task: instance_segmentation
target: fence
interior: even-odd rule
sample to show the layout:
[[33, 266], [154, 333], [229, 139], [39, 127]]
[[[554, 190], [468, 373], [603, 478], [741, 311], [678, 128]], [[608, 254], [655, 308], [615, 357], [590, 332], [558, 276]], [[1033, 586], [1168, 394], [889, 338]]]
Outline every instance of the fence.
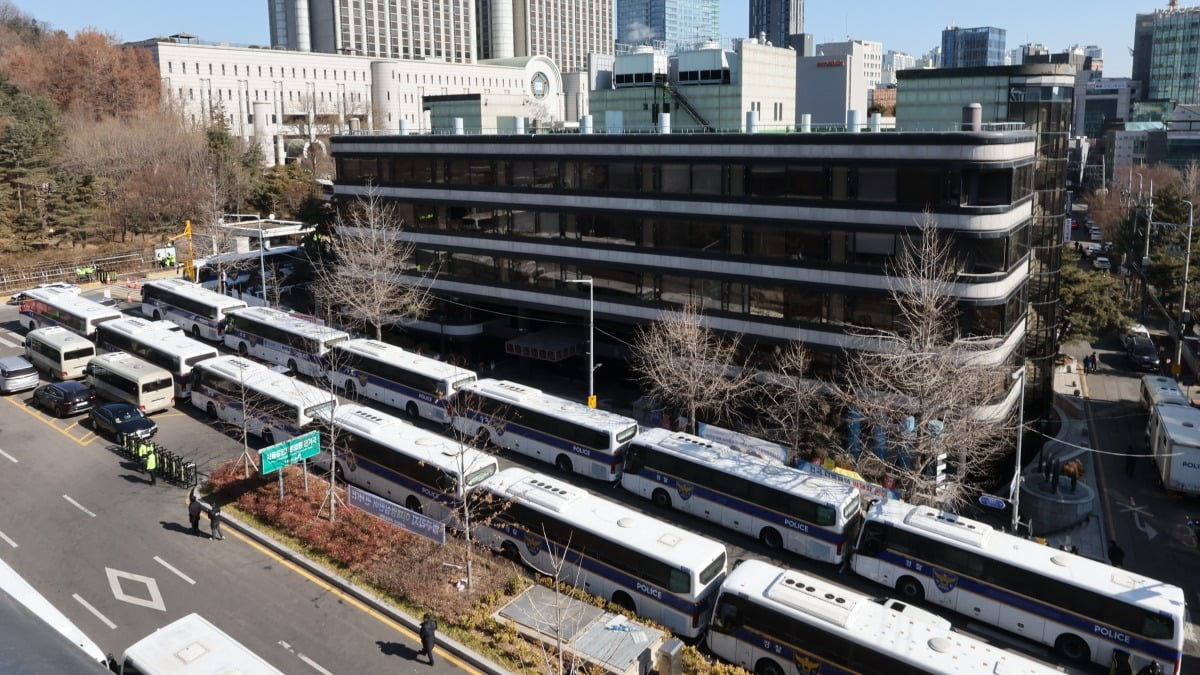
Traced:
[[8, 268], [0, 268], [0, 291], [9, 291], [27, 289], [43, 283], [58, 282], [76, 283], [81, 280], [80, 270], [86, 270], [86, 281], [104, 280], [110, 275], [116, 275], [142, 271], [151, 268], [155, 263], [146, 250], [138, 249], [125, 252], [93, 257], [85, 257], [69, 260], [41, 262], [33, 265]]

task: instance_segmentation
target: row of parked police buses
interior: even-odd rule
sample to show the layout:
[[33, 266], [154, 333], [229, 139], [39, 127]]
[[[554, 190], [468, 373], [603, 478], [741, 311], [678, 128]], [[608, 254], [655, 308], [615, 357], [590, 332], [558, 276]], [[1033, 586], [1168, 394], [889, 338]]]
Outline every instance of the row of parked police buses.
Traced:
[[[23, 293], [21, 320], [25, 327], [61, 326], [56, 340], [27, 340], [27, 350], [50, 364], [43, 368], [63, 378], [79, 377], [96, 349], [124, 352], [171, 377], [173, 398], [274, 444], [321, 426], [335, 431], [337, 453], [323, 452], [315, 463], [349, 483], [453, 526], [466, 498], [494, 494], [506, 506], [477, 526], [476, 538], [532, 568], [546, 573], [560, 557], [567, 565], [558, 576], [689, 639], [704, 639], [714, 655], [758, 673], [920, 672], [1054, 672], [1049, 666], [951, 630], [950, 623], [914, 604], [957, 613], [1052, 648], [1058, 660], [1142, 669], [1156, 663], [1167, 673], [1178, 672], [1187, 624], [1183, 591], [1177, 587], [1012, 535], [957, 515], [892, 499], [868, 501], [854, 485], [739, 451], [703, 438], [659, 428], [641, 429], [635, 420], [510, 381], [478, 378], [475, 372], [271, 308], [255, 307], [179, 278], [145, 283], [139, 317], [130, 317], [64, 289], [40, 289]], [[731, 566], [723, 543], [646, 515], [580, 487], [576, 474], [603, 485], [617, 483], [632, 494], [760, 540], [764, 546], [851, 570], [896, 592], [896, 600], [869, 598], [814, 574], [751, 560]], [[558, 467], [552, 476], [517, 467], [502, 469], [486, 447], [499, 447]], [[371, 402], [449, 427], [445, 436], [363, 403]], [[159, 406], [138, 380], [120, 388], [149, 411]], [[332, 396], [331, 385], [351, 402]]]

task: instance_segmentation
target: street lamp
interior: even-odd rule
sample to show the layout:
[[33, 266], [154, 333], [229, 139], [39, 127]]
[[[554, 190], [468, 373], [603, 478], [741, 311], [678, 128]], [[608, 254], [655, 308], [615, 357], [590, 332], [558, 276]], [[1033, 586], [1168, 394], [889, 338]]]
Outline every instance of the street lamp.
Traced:
[[1185, 257], [1185, 263], [1180, 304], [1180, 315], [1176, 342], [1175, 359], [1172, 367], [1182, 373], [1181, 358], [1185, 319], [1187, 311], [1187, 298], [1190, 257], [1192, 245], [1193, 221], [1193, 203], [1187, 200], [1182, 200], [1189, 208], [1189, 213], [1187, 235], [1187, 247]]
[[1015, 465], [1010, 498], [1012, 512], [1011, 533], [1016, 534], [1019, 521], [1019, 497], [1022, 462], [1022, 446], [1023, 434], [1026, 366], [1022, 366], [1010, 376], [1014, 380], [1020, 380], [1020, 393]]
[[595, 369], [594, 358], [594, 334], [595, 330], [594, 315], [594, 279], [590, 277], [589, 278], [574, 280], [567, 280], [566, 283], [580, 283], [587, 284], [589, 291], [589, 332], [588, 351], [589, 355], [588, 376], [588, 398], [587, 403], [590, 408], [597, 408], [597, 403], [594, 388], [594, 373]]

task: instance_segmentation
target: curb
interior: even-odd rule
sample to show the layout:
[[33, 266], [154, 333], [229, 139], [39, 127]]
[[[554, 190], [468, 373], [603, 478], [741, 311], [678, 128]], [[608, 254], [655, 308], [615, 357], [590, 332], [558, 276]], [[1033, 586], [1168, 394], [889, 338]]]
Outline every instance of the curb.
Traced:
[[[222, 522], [311, 573], [416, 633], [419, 629], [420, 621], [382, 601], [378, 596], [346, 580], [339, 575], [312, 561], [269, 536], [233, 517], [227, 512], [222, 512]], [[503, 675], [509, 672], [461, 643], [440, 633], [435, 640], [439, 646], [488, 675]], [[196, 497], [207, 514], [211, 505], [204, 500]]]

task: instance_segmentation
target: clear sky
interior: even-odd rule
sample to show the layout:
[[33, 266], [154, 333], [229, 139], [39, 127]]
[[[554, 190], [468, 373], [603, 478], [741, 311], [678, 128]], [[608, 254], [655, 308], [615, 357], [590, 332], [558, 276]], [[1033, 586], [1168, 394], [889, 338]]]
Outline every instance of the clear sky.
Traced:
[[[992, 26], [1007, 29], [1007, 49], [1031, 42], [1041, 43], [1058, 52], [1073, 44], [1099, 44], [1105, 51], [1105, 75], [1124, 78], [1130, 74], [1129, 50], [1132, 46], [1134, 15], [1167, 6], [1166, 0], [1095, 0], [1085, 3], [1056, 0], [909, 0], [806, 0], [806, 29], [820, 42], [840, 41], [849, 38], [882, 41], [885, 49], [894, 49], [918, 56], [940, 44], [940, 31], [949, 24], [963, 27]], [[29, 15], [72, 33], [83, 28], [97, 28], [127, 41], [181, 32], [193, 33], [205, 41], [269, 45], [267, 0], [9, 0]], [[721, 37], [743, 37], [748, 29], [748, 0], [721, 0]]]

